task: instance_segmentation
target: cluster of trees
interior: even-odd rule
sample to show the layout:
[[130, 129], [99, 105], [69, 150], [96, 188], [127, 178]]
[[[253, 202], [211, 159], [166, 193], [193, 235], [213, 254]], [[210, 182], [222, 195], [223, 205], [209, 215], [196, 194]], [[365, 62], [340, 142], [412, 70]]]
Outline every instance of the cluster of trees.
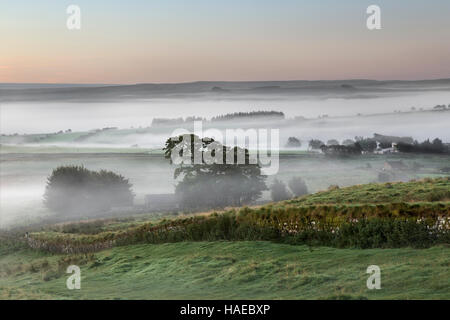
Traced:
[[309, 148], [313, 150], [318, 150], [324, 145], [326, 145], [321, 140], [315, 139], [313, 139], [309, 141]]
[[[253, 120], [256, 118], [267, 118], [284, 119], [285, 117], [284, 112], [274, 111], [253, 111], [249, 112], [238, 112], [221, 115], [211, 118], [210, 122], [226, 121], [243, 119], [241, 120]], [[206, 119], [201, 117], [195, 116], [191, 116], [184, 119], [182, 117], [174, 118], [153, 118], [151, 125], [152, 127], [165, 126], [181, 125], [187, 123], [191, 123], [194, 121], [206, 121]]]
[[441, 111], [450, 110], [450, 104], [449, 104], [447, 109], [447, 106], [444, 104], [440, 105], [435, 105], [437, 106], [433, 107], [433, 110], [437, 111]]
[[444, 144], [440, 139], [436, 138], [430, 142], [429, 138], [421, 143], [417, 142], [419, 141], [415, 141], [411, 144], [403, 143], [398, 143], [397, 148], [400, 152], [411, 153], [450, 153], [450, 149], [449, 146]]
[[292, 177], [288, 183], [288, 188], [281, 180], [277, 179], [274, 180], [270, 187], [271, 197], [273, 201], [280, 201], [290, 199], [294, 196], [297, 197], [308, 194], [308, 189], [306, 184], [304, 180], [300, 177]]
[[[165, 158], [172, 162], [172, 152], [179, 152], [178, 156], [183, 157], [184, 150], [188, 150], [191, 158], [190, 164], [181, 164], [175, 169], [174, 178], [180, 179], [176, 186], [175, 192], [180, 202], [180, 208], [187, 210], [221, 208], [228, 206], [239, 206], [250, 203], [259, 198], [267, 187], [265, 182], [266, 176], [262, 174], [259, 164], [250, 163], [249, 150], [236, 147], [232, 148], [223, 145], [209, 138], [200, 139], [197, 135], [189, 134], [180, 136], [176, 139], [169, 138], [164, 146]], [[223, 152], [221, 161], [209, 162], [204, 154], [208, 153], [212, 157], [219, 156], [219, 151]], [[244, 154], [243, 164], [238, 161], [238, 153]], [[227, 161], [227, 156], [233, 153], [233, 161]], [[195, 160], [195, 154], [202, 156], [200, 160]], [[188, 149], [178, 148], [180, 144]]]
[[134, 195], [132, 188], [132, 184], [122, 176], [110, 171], [103, 170], [97, 171], [92, 171], [87, 169], [82, 166], [62, 166], [53, 170], [52, 174], [48, 178], [44, 198], [44, 203], [46, 207], [55, 212], [68, 214], [77, 213], [92, 213], [109, 211], [113, 207], [121, 207], [133, 205]]
[[431, 141], [428, 139], [420, 143], [410, 137], [405, 137], [387, 136], [378, 134], [374, 134], [373, 138], [367, 138], [359, 136], [355, 136], [355, 140], [349, 139], [344, 140], [341, 145], [336, 139], [328, 140], [327, 143], [317, 139], [313, 139], [309, 141], [309, 148], [313, 150], [320, 150], [328, 155], [338, 155], [340, 156], [361, 154], [363, 152], [374, 152], [377, 147], [386, 148], [391, 148], [394, 142], [397, 146], [397, 150], [401, 152], [418, 153], [449, 153], [450, 151], [449, 145], [444, 143], [438, 137]]
[[284, 113], [279, 111], [253, 111], [251, 112], [238, 112], [221, 115], [211, 118], [211, 122], [218, 121], [226, 121], [240, 119], [249, 119], [253, 120], [256, 117], [267, 118], [271, 118], [284, 119], [285, 117]]
[[[358, 155], [362, 153], [363, 149], [359, 142], [355, 142], [352, 140], [348, 139], [343, 142], [343, 144], [339, 144], [338, 140], [332, 139], [328, 140], [326, 144], [322, 141], [317, 139], [313, 139], [309, 141], [309, 148], [313, 150], [321, 150], [325, 154], [329, 156], [343, 156]], [[375, 145], [376, 148], [376, 142]]]
[[369, 152], [373, 152], [377, 147], [377, 142], [381, 148], [387, 148], [391, 147], [394, 142], [397, 146], [397, 150], [401, 152], [410, 153], [450, 153], [449, 146], [445, 144], [439, 138], [435, 138], [432, 142], [428, 139], [420, 143], [416, 140], [414, 140], [410, 137], [404, 137], [386, 136], [375, 134], [373, 138], [369, 138], [357, 137], [355, 138], [357, 142], [361, 147], [363, 151]]
[[355, 143], [352, 145], [341, 145], [337, 144], [333, 145], [322, 145], [321, 148], [322, 152], [326, 155], [331, 156], [343, 156], [360, 155], [362, 152], [362, 148], [359, 143]]

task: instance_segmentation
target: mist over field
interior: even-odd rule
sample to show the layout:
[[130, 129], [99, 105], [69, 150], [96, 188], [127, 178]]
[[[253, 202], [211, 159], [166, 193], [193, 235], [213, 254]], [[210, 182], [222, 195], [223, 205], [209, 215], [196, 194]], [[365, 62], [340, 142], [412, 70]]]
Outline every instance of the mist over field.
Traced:
[[[35, 223], [41, 218], [53, 218], [51, 214], [43, 205], [43, 197], [47, 179], [54, 168], [64, 165], [82, 165], [91, 170], [111, 170], [128, 178], [133, 185], [133, 190], [136, 194], [135, 205], [143, 205], [145, 194], [162, 194], [174, 192], [176, 181], [173, 176], [174, 166], [170, 165], [161, 155], [137, 154], [31, 154], [1, 154], [0, 205], [0, 227], [5, 227]], [[331, 185], [347, 186], [373, 182], [377, 182], [378, 173], [383, 167], [386, 160], [402, 161], [409, 167], [413, 168], [418, 163], [424, 168], [409, 171], [403, 179], [422, 178], [428, 176], [439, 176], [441, 168], [450, 166], [450, 157], [443, 155], [428, 155], [380, 156], [369, 155], [354, 159], [328, 159], [320, 155], [298, 154], [281, 154], [280, 159], [280, 170], [275, 176], [269, 176], [267, 181], [269, 185], [276, 178], [286, 182], [294, 176], [300, 176], [304, 178], [310, 193], [325, 190]], [[270, 194], [267, 190], [260, 199], [266, 201], [270, 200]], [[89, 214], [80, 213], [79, 218], [83, 219], [92, 218]]]
[[[201, 117], [204, 130], [215, 128], [225, 133], [225, 129], [279, 129], [281, 149], [287, 151], [286, 143], [289, 137], [297, 137], [302, 145], [293, 151], [306, 151], [310, 139], [330, 140], [335, 138], [338, 142], [358, 136], [371, 137], [375, 133], [394, 136], [409, 137], [420, 141], [437, 138], [450, 143], [450, 112], [433, 111], [434, 105], [450, 104], [450, 80], [400, 82], [385, 82], [362, 80], [349, 81], [233, 82], [202, 82], [189, 84], [117, 86], [31, 85], [0, 84], [0, 130], [1, 134], [0, 191], [0, 228], [30, 223], [52, 215], [43, 205], [46, 180], [54, 168], [63, 165], [82, 165], [91, 170], [111, 170], [129, 179], [136, 194], [135, 205], [144, 205], [144, 195], [174, 193], [176, 182], [173, 177], [173, 167], [162, 157], [161, 149], [174, 130], [182, 128], [193, 131], [193, 121], [163, 125], [152, 125], [153, 119]], [[345, 186], [377, 181], [378, 172], [383, 168], [386, 157], [370, 155], [351, 160], [331, 160], [318, 155], [281, 155], [279, 173], [268, 178], [268, 184], [276, 177], [286, 182], [292, 176], [304, 177], [310, 193], [325, 189], [331, 185]], [[401, 179], [438, 175], [441, 168], [450, 166], [449, 156], [419, 155], [407, 155], [399, 158], [412, 168], [417, 162], [425, 168], [411, 173]], [[213, 117], [235, 112], [272, 111], [284, 112], [284, 119], [259, 118], [230, 121], [210, 121]], [[271, 200], [266, 190], [260, 200]], [[90, 218], [81, 214], [79, 218]]]
[[[1, 133], [44, 133], [62, 130], [82, 131], [106, 127], [131, 128], [148, 127], [154, 118], [173, 118], [194, 116], [208, 118], [227, 113], [263, 110], [275, 110], [284, 112], [287, 118], [301, 117], [314, 118], [325, 115], [332, 117], [351, 116], [407, 111], [431, 108], [437, 104], [448, 104], [450, 100], [450, 80], [386, 82], [363, 80], [339, 81], [245, 82], [202, 82], [189, 84], [155, 85], [72, 87], [58, 86], [53, 87], [43, 86], [0, 85], [0, 123]], [[418, 125], [420, 119], [412, 118]], [[375, 119], [374, 126], [380, 125]], [[389, 129], [400, 131], [394, 128]]]

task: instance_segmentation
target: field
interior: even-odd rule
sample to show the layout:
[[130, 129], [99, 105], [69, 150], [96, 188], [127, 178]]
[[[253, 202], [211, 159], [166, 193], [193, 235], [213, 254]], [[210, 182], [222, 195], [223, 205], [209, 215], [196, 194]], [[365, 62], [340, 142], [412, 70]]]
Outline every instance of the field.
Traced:
[[[225, 220], [229, 217], [227, 213], [217, 215], [181, 216], [159, 221], [152, 215], [121, 219], [109, 219], [61, 224], [45, 227], [43, 231], [30, 233], [31, 239], [63, 245], [66, 249], [75, 246], [95, 243], [100, 240], [118, 241], [110, 247], [97, 247], [82, 253], [59, 253], [43, 247], [39, 250], [32, 250], [26, 244], [22, 235], [0, 237], [0, 299], [450, 299], [450, 278], [448, 274], [450, 259], [448, 236], [427, 244], [420, 242], [437, 229], [426, 227], [415, 236], [410, 229], [390, 229], [390, 233], [399, 233], [404, 242], [374, 242], [373, 249], [361, 249], [358, 244], [347, 243], [341, 248], [317, 245], [305, 245], [298, 241], [292, 246], [281, 238], [265, 242], [249, 233], [240, 234]], [[324, 217], [328, 223], [358, 217], [405, 221], [418, 226], [417, 218], [433, 219], [449, 216], [449, 178], [441, 178], [401, 183], [371, 184], [329, 190], [297, 199], [241, 210], [244, 214], [239, 216], [237, 222], [243, 225], [247, 222], [284, 221], [300, 225], [302, 217], [310, 217], [318, 221]], [[81, 267], [81, 290], [70, 291], [66, 287], [66, 267], [74, 264]], [[381, 290], [368, 290], [366, 268], [372, 264], [381, 267]], [[382, 225], [378, 224], [374, 231], [377, 237], [383, 234]], [[371, 230], [364, 228], [362, 236], [369, 239]], [[426, 244], [418, 250], [408, 244]], [[185, 226], [189, 232], [182, 231], [178, 226]], [[353, 203], [355, 195], [361, 203]]]
[[[24, 249], [0, 256], [0, 299], [220, 299], [450, 299], [448, 271], [450, 258], [448, 247], [439, 246], [421, 250], [407, 248], [397, 249], [370, 249], [366, 250], [297, 246], [256, 241], [252, 242], [185, 242], [173, 244], [124, 246], [100, 252], [86, 258], [79, 256], [71, 261], [65, 256], [48, 254]], [[68, 290], [65, 283], [68, 275], [63, 272], [68, 264], [81, 264], [81, 290]], [[381, 267], [381, 290], [368, 290], [366, 286], [366, 267], [374, 264]]]

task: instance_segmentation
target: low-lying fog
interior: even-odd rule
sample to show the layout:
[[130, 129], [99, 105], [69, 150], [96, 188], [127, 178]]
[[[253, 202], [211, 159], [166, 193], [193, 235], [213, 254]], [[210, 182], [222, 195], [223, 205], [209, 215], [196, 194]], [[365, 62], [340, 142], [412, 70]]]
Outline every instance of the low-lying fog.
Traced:
[[[336, 139], [340, 141], [357, 136], [372, 136], [374, 132], [387, 135], [410, 136], [419, 140], [438, 137], [445, 142], [450, 142], [450, 112], [420, 111], [421, 107], [427, 111], [437, 104], [449, 105], [450, 101], [450, 91], [414, 92], [371, 98], [332, 99], [276, 96], [271, 95], [252, 99], [175, 99], [155, 99], [109, 102], [1, 102], [0, 107], [0, 133], [8, 134], [50, 133], [70, 129], [74, 132], [109, 127], [134, 130], [114, 130], [94, 135], [81, 143], [58, 140], [46, 143], [59, 146], [129, 147], [134, 146], [160, 148], [174, 128], [149, 128], [153, 118], [175, 118], [193, 116], [206, 118], [236, 112], [267, 110], [283, 111], [287, 119], [281, 122], [264, 120], [245, 123], [206, 123], [205, 127], [234, 128], [280, 128], [280, 146], [283, 147], [289, 137], [294, 136], [302, 140], [302, 149], [306, 149], [308, 140], [314, 138], [323, 140]], [[19, 223], [23, 225], [49, 215], [42, 203], [46, 180], [54, 168], [61, 165], [83, 165], [91, 170], [106, 169], [122, 174], [133, 183], [136, 194], [136, 204], [142, 204], [144, 195], [150, 193], [170, 193], [174, 191], [173, 169], [161, 155], [135, 154], [62, 154], [0, 153], [0, 228]], [[305, 155], [281, 156], [279, 177], [286, 181], [293, 176], [304, 176], [310, 192], [325, 189], [331, 184], [348, 185], [377, 181], [377, 173], [383, 167], [385, 156], [367, 156], [354, 160], [332, 160]], [[419, 176], [438, 174], [439, 169], [450, 166], [449, 156], [408, 156], [403, 159], [410, 164], [416, 160], [424, 165], [422, 172], [413, 172]], [[147, 129], [140, 133], [135, 130], [140, 127]], [[309, 120], [304, 120], [294, 117], [305, 117]], [[266, 192], [264, 198], [269, 199]]]
[[[0, 177], [0, 229], [14, 225], [26, 225], [50, 214], [44, 207], [42, 201], [47, 178], [55, 167], [62, 165], [82, 165], [91, 170], [107, 169], [121, 174], [130, 180], [136, 194], [135, 205], [143, 205], [145, 194], [173, 193], [176, 181], [172, 178], [174, 169], [162, 155], [134, 154], [2, 154]], [[385, 155], [364, 155], [356, 158], [346, 159], [328, 159], [320, 155], [304, 154], [296, 155], [281, 155], [279, 171], [276, 175], [268, 177], [268, 186], [274, 178], [278, 178], [285, 182], [294, 176], [301, 176], [305, 180], [310, 192], [327, 189], [331, 185], [347, 186], [378, 181], [378, 174], [383, 167], [386, 160], [402, 160], [410, 169], [420, 164], [420, 169], [412, 169], [405, 174], [407, 179], [439, 175], [441, 168], [450, 166], [450, 156], [400, 154], [391, 156]], [[270, 200], [270, 194], [266, 191], [263, 195], [264, 200]], [[79, 218], [88, 218], [84, 216]]]
[[[193, 116], [208, 118], [226, 113], [265, 110], [274, 110], [284, 112], [287, 118], [302, 116], [308, 118], [315, 118], [325, 114], [331, 117], [340, 116], [354, 116], [358, 114], [370, 114], [392, 112], [397, 110], [404, 111], [410, 111], [411, 107], [428, 109], [438, 104], [450, 104], [450, 92], [427, 92], [418, 94], [412, 93], [387, 97], [356, 99], [316, 99], [276, 97], [271, 96], [252, 100], [229, 99], [225, 100], [162, 99], [156, 100], [102, 103], [98, 102], [69, 103], [59, 102], [5, 102], [0, 104], [0, 132], [6, 134], [41, 133], [56, 132], [60, 130], [85, 131], [97, 128], [110, 127], [129, 128], [146, 127], [150, 125], [153, 118], [173, 118]], [[377, 131], [384, 131], [380, 127]]]

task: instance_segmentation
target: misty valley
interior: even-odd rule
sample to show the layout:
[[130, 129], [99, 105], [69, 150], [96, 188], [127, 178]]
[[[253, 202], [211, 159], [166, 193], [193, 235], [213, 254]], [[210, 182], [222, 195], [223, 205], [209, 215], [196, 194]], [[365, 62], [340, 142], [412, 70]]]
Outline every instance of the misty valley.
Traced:
[[[2, 154], [1, 175], [1, 209], [2, 215], [1, 219], [2, 227], [8, 227], [38, 222], [40, 218], [49, 218], [53, 215], [43, 206], [43, 197], [47, 178], [51, 173], [53, 169], [63, 165], [81, 165], [93, 170], [110, 170], [120, 174], [129, 179], [133, 186], [133, 191], [137, 194], [134, 201], [136, 208], [132, 210], [128, 207], [122, 215], [145, 212], [145, 196], [152, 194], [174, 194], [176, 181], [173, 177], [174, 167], [167, 163], [161, 154], [97, 154], [81, 154], [71, 153], [63, 155], [58, 153], [44, 154], [30, 153], [26, 154]], [[384, 182], [380, 176], [386, 164], [391, 161], [396, 162], [401, 162], [405, 167], [400, 170], [392, 169], [393, 175], [388, 181], [405, 181], [427, 177], [447, 176], [450, 165], [450, 156], [444, 155], [423, 154], [419, 155], [362, 155], [357, 158], [343, 159], [330, 159], [320, 154], [309, 154], [301, 152], [286, 151], [280, 154], [280, 169], [276, 177], [286, 182], [293, 176], [300, 176], [304, 178], [310, 193], [325, 190], [331, 185], [337, 185], [341, 187], [374, 182]], [[60, 221], [79, 218], [86, 219], [91, 217], [80, 212], [78, 217], [71, 216], [66, 218], [57, 216], [50, 220]], [[264, 191], [258, 203], [271, 200], [270, 191]], [[269, 185], [275, 177], [268, 177]], [[102, 216], [107, 217], [110, 213], [106, 212]], [[171, 209], [176, 210], [175, 205]]]
[[[312, 100], [298, 93], [281, 99], [281, 103], [287, 105], [279, 110], [262, 108], [215, 114], [205, 113], [202, 106], [209, 102], [217, 111], [219, 107], [237, 105], [265, 104], [263, 98], [274, 99], [272, 89], [265, 88], [249, 101], [242, 100], [235, 89], [223, 91], [227, 94], [218, 101], [211, 100], [211, 95], [216, 95], [219, 87], [215, 85], [210, 92], [205, 91], [200, 99], [192, 97], [192, 93], [184, 92], [188, 99], [189, 111], [190, 116], [167, 117], [163, 109], [180, 110], [183, 115], [182, 104], [165, 96], [163, 100], [147, 101], [145, 110], [133, 100], [127, 103], [118, 100], [106, 106], [98, 102], [65, 104], [54, 103], [27, 104], [34, 112], [25, 114], [20, 103], [8, 103], [2, 106], [2, 121], [8, 120], [6, 129], [18, 121], [14, 110], [25, 116], [32, 115], [35, 119], [32, 123], [46, 123], [60, 112], [63, 117], [48, 124], [67, 127], [54, 132], [28, 133], [2, 133], [0, 138], [1, 164], [1, 208], [0, 227], [7, 228], [43, 223], [139, 214], [165, 215], [181, 211], [192, 212], [196, 210], [222, 210], [235, 202], [218, 202], [195, 208], [180, 208], [176, 185], [181, 181], [173, 176], [177, 167], [165, 158], [163, 149], [165, 141], [181, 130], [212, 138], [217, 132], [225, 137], [226, 132], [248, 135], [243, 141], [245, 148], [261, 156], [258, 141], [253, 141], [250, 134], [252, 130], [276, 130], [276, 145], [269, 143], [264, 148], [278, 147], [279, 159], [271, 164], [275, 173], [266, 178], [265, 186], [252, 201], [243, 201], [245, 205], [257, 205], [296, 196], [287, 186], [290, 178], [297, 177], [302, 178], [306, 194], [327, 190], [331, 186], [343, 187], [367, 183], [403, 181], [449, 175], [450, 107], [444, 104], [418, 106], [415, 102], [416, 94], [409, 97], [408, 107], [387, 112], [389, 106], [366, 109], [362, 106], [395, 103], [395, 98], [367, 98], [353, 101], [361, 105], [360, 111], [351, 116], [341, 104], [352, 101], [351, 97], [323, 100], [323, 92], [330, 92], [329, 87], [319, 88]], [[79, 166], [91, 170], [109, 170], [129, 180], [133, 194], [133, 202], [121, 205], [117, 203], [102, 212], [88, 213], [86, 209], [55, 213], [44, 206], [44, 195], [47, 181], [53, 170], [62, 166]], [[134, 126], [124, 128], [127, 118], [123, 118], [125, 107], [135, 115], [151, 113], [146, 126], [136, 126], [144, 117], [136, 117]], [[85, 131], [75, 129], [81, 128], [92, 119], [103, 124], [119, 124]], [[281, 182], [281, 197], [275, 198], [269, 187], [275, 182]], [[309, 108], [301, 106], [305, 104], [315, 103], [315, 116], [304, 116], [313, 114]], [[350, 96], [357, 87], [353, 85], [341, 84], [340, 90], [351, 87]], [[223, 199], [235, 187], [231, 185], [224, 189]], [[108, 116], [116, 114], [121, 117], [107, 123]], [[331, 110], [341, 110], [339, 115], [326, 114]], [[445, 91], [435, 91], [436, 98]], [[360, 92], [367, 94], [370, 90], [363, 88]], [[158, 94], [168, 94], [165, 89]], [[74, 117], [68, 116], [75, 111]]]
[[[18, 1], [0, 2], [0, 298], [16, 318], [22, 310], [41, 315], [61, 315], [48, 302], [18, 309], [10, 300], [115, 300], [92, 311], [104, 314], [135, 311], [141, 306], [151, 318], [241, 318], [289, 319], [311, 307], [312, 314], [355, 315], [353, 302], [324, 300], [450, 300], [450, 21], [450, 0], [344, 1], [210, 1], [165, 0], [87, 1]], [[414, 314], [423, 304], [413, 302], [396, 310]], [[118, 300], [151, 300], [125, 308]], [[91, 316], [79, 301], [75, 310]], [[428, 317], [437, 305], [425, 309]]]
[[[69, 87], [47, 86], [32, 88], [0, 85], [1, 134], [0, 139], [0, 251], [6, 257], [0, 260], [0, 288], [0, 296], [32, 296], [17, 290], [17, 285], [38, 277], [38, 288], [52, 297], [73, 298], [74, 292], [62, 291], [59, 284], [67, 267], [77, 265], [87, 274], [85, 298], [118, 298], [108, 288], [117, 285], [126, 292], [130, 286], [127, 276], [140, 283], [127, 298], [169, 298], [180, 297], [203, 298], [205, 290], [217, 298], [296, 298], [302, 286], [301, 296], [317, 298], [323, 291], [332, 298], [347, 295], [326, 286], [335, 283], [347, 288], [353, 298], [405, 297], [401, 287], [379, 293], [358, 290], [361, 279], [345, 280], [350, 269], [357, 274], [361, 250], [372, 249], [364, 264], [374, 257], [388, 265], [395, 265], [396, 250], [401, 250], [424, 271], [430, 258], [441, 262], [433, 271], [444, 275], [448, 253], [450, 181], [450, 89], [448, 80], [408, 82], [351, 81], [239, 83], [200, 82], [191, 84]], [[315, 259], [322, 260], [324, 251], [342, 260], [346, 271], [330, 269], [337, 281], [308, 278], [301, 270], [317, 271]], [[424, 286], [438, 297], [447, 296], [446, 288], [436, 282], [408, 284], [412, 298], [425, 296], [418, 290]], [[105, 290], [94, 285], [99, 277], [106, 280]], [[254, 290], [235, 291], [249, 283], [256, 286]], [[109, 274], [121, 275], [116, 285]], [[395, 271], [397, 277], [408, 277], [403, 272]], [[277, 289], [265, 290], [267, 284]]]

